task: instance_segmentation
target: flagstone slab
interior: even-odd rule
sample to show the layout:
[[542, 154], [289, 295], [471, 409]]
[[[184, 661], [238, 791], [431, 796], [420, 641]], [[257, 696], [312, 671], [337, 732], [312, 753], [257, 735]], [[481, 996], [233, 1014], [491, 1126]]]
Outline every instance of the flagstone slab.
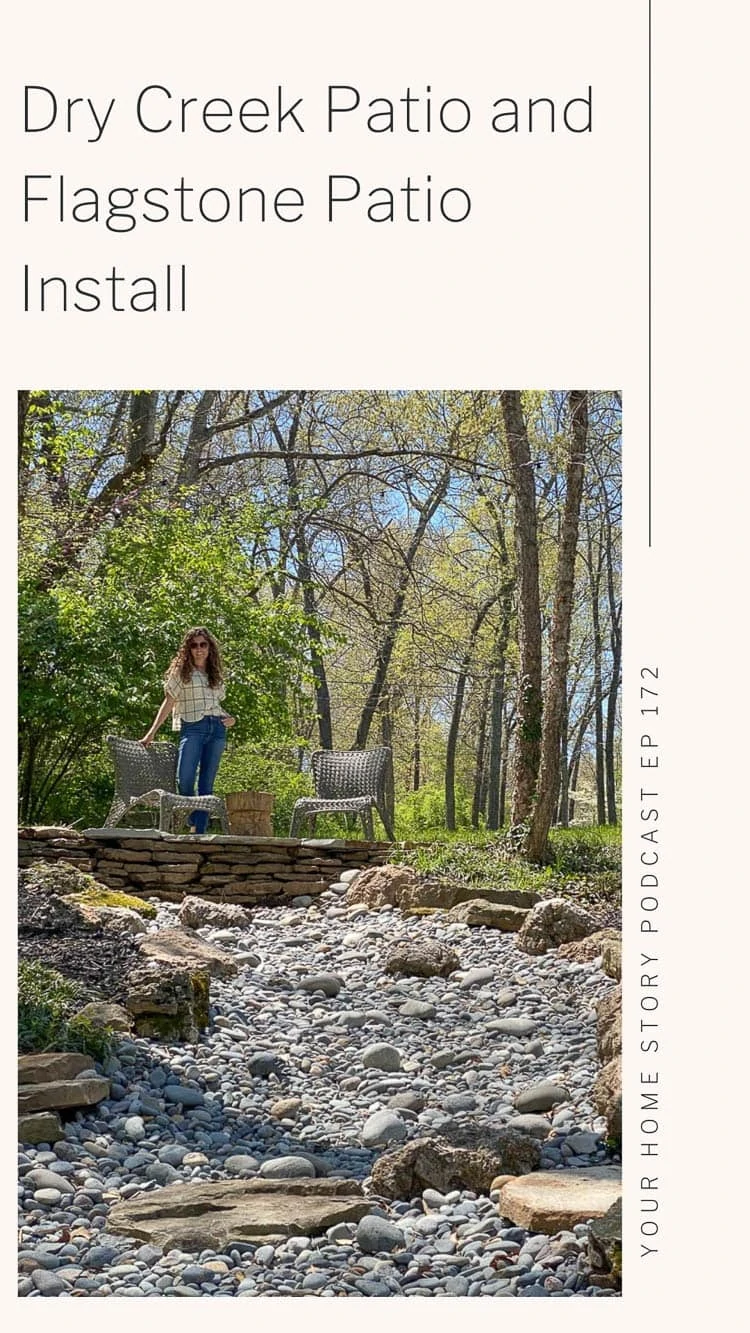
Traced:
[[564, 1171], [542, 1171], [520, 1176], [504, 1185], [499, 1194], [498, 1211], [517, 1225], [533, 1231], [539, 1231], [550, 1235], [562, 1230], [569, 1230], [576, 1224], [603, 1217], [614, 1203], [621, 1198], [621, 1170], [615, 1166], [596, 1166]]
[[78, 1078], [67, 1080], [56, 1080], [45, 1083], [21, 1084], [18, 1089], [18, 1116], [41, 1110], [60, 1110], [94, 1105], [109, 1096], [110, 1084], [108, 1079], [93, 1075], [88, 1078]]
[[108, 1214], [108, 1231], [128, 1235], [163, 1248], [193, 1252], [211, 1248], [220, 1252], [237, 1242], [277, 1241], [290, 1236], [319, 1234], [340, 1223], [357, 1222], [371, 1210], [371, 1201], [364, 1197], [357, 1181], [331, 1178], [273, 1180], [265, 1178], [212, 1182], [177, 1183], [114, 1205]]

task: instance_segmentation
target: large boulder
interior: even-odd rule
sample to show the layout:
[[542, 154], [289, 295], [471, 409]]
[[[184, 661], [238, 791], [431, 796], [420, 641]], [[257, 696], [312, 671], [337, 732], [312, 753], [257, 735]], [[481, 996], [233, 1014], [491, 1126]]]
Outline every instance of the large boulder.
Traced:
[[618, 986], [602, 998], [597, 1007], [597, 1052], [600, 1061], [605, 1064], [622, 1053], [622, 997], [621, 986]]
[[602, 952], [602, 967], [606, 974], [616, 980], [621, 980], [622, 970], [622, 942], [621, 935], [618, 931], [616, 937], [606, 942]]
[[360, 903], [372, 909], [388, 906], [401, 905], [402, 897], [406, 889], [418, 886], [419, 878], [417, 872], [406, 866], [386, 864], [367, 869], [359, 873], [354, 881], [350, 883], [346, 896], [347, 904]]
[[114, 1205], [107, 1218], [107, 1229], [117, 1234], [125, 1234], [168, 1251], [199, 1252], [207, 1248], [224, 1253], [235, 1243], [278, 1242], [290, 1236], [319, 1234], [340, 1223], [357, 1222], [370, 1211], [371, 1203], [362, 1196], [361, 1186], [356, 1181], [331, 1178], [299, 1178], [279, 1180], [253, 1178], [227, 1181], [177, 1183]]
[[597, 1113], [606, 1119], [608, 1137], [620, 1141], [622, 1132], [622, 1099], [621, 1056], [616, 1056], [602, 1068], [593, 1086], [592, 1093], [592, 1101]]
[[605, 928], [578, 940], [560, 945], [558, 949], [558, 956], [572, 962], [586, 963], [591, 962], [604, 954], [605, 947], [612, 941], [617, 942], [620, 938], [620, 932], [612, 928]]
[[179, 907], [178, 916], [182, 926], [195, 929], [208, 926], [217, 929], [224, 929], [236, 927], [246, 928], [252, 920], [252, 913], [247, 909], [237, 904], [216, 902], [195, 896], [186, 896]]
[[617, 1166], [597, 1166], [574, 1170], [534, 1172], [506, 1183], [499, 1192], [498, 1210], [501, 1216], [526, 1229], [552, 1235], [594, 1218], [601, 1218], [621, 1196], [621, 1173]]
[[387, 953], [384, 965], [386, 973], [426, 977], [435, 976], [447, 977], [460, 967], [460, 959], [453, 949], [437, 941], [428, 938], [419, 940], [401, 940], [394, 943]]
[[509, 932], [519, 931], [528, 916], [528, 911], [516, 906], [503, 904], [480, 898], [474, 898], [465, 901], [452, 908], [450, 914], [451, 919], [472, 926], [482, 926]]
[[191, 929], [167, 928], [147, 935], [138, 941], [140, 952], [146, 958], [160, 963], [176, 965], [206, 972], [215, 977], [230, 977], [237, 974], [238, 966], [231, 954], [225, 949], [204, 940]]
[[438, 1137], [424, 1137], [416, 1139], [379, 1157], [373, 1166], [371, 1180], [373, 1192], [388, 1199], [409, 1199], [429, 1188], [445, 1193], [455, 1189], [488, 1193], [493, 1179], [500, 1175], [517, 1174], [534, 1170], [540, 1162], [541, 1152], [539, 1143], [530, 1136], [505, 1129], [493, 1131], [476, 1127], [452, 1130], [450, 1139]]
[[588, 1259], [594, 1271], [610, 1273], [619, 1281], [621, 1277], [622, 1265], [622, 1201], [619, 1197], [602, 1217], [594, 1219], [589, 1230], [588, 1241]]
[[567, 899], [553, 898], [538, 903], [529, 913], [515, 941], [521, 950], [532, 955], [540, 955], [557, 948], [561, 944], [580, 939], [595, 932], [598, 924], [588, 911]]
[[133, 1027], [133, 1018], [123, 1006], [105, 1001], [90, 1001], [74, 1014], [74, 1020], [80, 1019], [95, 1028], [104, 1029], [109, 1029], [115, 1032], [126, 1033], [131, 1032]]
[[205, 969], [151, 959], [139, 964], [129, 975], [125, 1007], [133, 1017], [135, 1030], [138, 1035], [165, 1041], [197, 1041], [201, 1030], [209, 1024], [209, 974]]
[[61, 862], [37, 862], [18, 874], [18, 911], [19, 929], [24, 930], [63, 932], [67, 929], [85, 929], [110, 928], [136, 934], [146, 930], [142, 917], [155, 918], [156, 908], [131, 895], [109, 888], [73, 865]]
[[22, 1144], [55, 1143], [63, 1137], [62, 1123], [56, 1111], [42, 1111], [19, 1116], [18, 1121], [18, 1142]]

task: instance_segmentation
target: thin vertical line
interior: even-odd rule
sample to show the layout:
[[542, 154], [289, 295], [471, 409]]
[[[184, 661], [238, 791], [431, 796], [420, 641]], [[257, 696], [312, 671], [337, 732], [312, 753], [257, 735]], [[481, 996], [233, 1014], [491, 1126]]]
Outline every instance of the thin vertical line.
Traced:
[[652, 547], [652, 426], [653, 418], [652, 395], [652, 0], [648, 1], [648, 168], [648, 198], [647, 202], [648, 220], [648, 315], [647, 344], [648, 366], [648, 547]]

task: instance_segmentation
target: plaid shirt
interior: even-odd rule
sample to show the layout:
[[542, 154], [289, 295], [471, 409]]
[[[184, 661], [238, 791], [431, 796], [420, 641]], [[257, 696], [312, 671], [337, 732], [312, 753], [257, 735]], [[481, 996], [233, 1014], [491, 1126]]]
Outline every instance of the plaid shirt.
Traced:
[[225, 697], [225, 688], [223, 683], [213, 689], [209, 684], [206, 674], [194, 668], [190, 680], [183, 682], [177, 674], [170, 677], [165, 681], [165, 692], [176, 700], [172, 717], [172, 730], [180, 730], [182, 721], [195, 722], [206, 716], [225, 716], [225, 710], [220, 707], [220, 701]]

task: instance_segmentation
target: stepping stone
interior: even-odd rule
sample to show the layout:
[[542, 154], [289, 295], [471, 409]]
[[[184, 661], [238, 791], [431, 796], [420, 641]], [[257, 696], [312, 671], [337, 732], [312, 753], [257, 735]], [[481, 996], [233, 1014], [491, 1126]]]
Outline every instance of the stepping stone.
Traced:
[[92, 1069], [92, 1056], [77, 1052], [41, 1052], [21, 1055], [18, 1058], [18, 1084], [23, 1085], [53, 1082], [59, 1080], [72, 1080], [85, 1070]]
[[526, 1229], [552, 1235], [559, 1231], [572, 1229], [576, 1224], [603, 1217], [621, 1196], [621, 1173], [618, 1166], [603, 1166], [564, 1171], [535, 1172], [521, 1176], [503, 1186], [499, 1194], [498, 1211], [501, 1216]]
[[508, 932], [518, 931], [524, 923], [528, 914], [527, 910], [518, 906], [488, 901], [480, 898], [469, 899], [453, 908], [450, 913], [451, 920], [476, 927], [481, 926]]
[[82, 1078], [24, 1085], [18, 1087], [18, 1110], [20, 1115], [26, 1115], [35, 1111], [52, 1109], [56, 1110], [94, 1105], [108, 1097], [110, 1092], [110, 1081], [93, 1075], [89, 1078]]
[[238, 968], [234, 956], [220, 946], [210, 944], [190, 929], [166, 928], [137, 939], [139, 950], [146, 958], [164, 962], [190, 966], [197, 970], [205, 970], [213, 977], [230, 977], [236, 975]]
[[180, 1183], [113, 1205], [106, 1226], [110, 1233], [130, 1235], [168, 1251], [175, 1248], [192, 1254], [208, 1249], [223, 1253], [237, 1243], [277, 1242], [294, 1235], [312, 1236], [345, 1222], [357, 1222], [371, 1211], [371, 1201], [363, 1197], [361, 1187], [356, 1181], [330, 1178], [275, 1181], [257, 1178], [249, 1180]]

